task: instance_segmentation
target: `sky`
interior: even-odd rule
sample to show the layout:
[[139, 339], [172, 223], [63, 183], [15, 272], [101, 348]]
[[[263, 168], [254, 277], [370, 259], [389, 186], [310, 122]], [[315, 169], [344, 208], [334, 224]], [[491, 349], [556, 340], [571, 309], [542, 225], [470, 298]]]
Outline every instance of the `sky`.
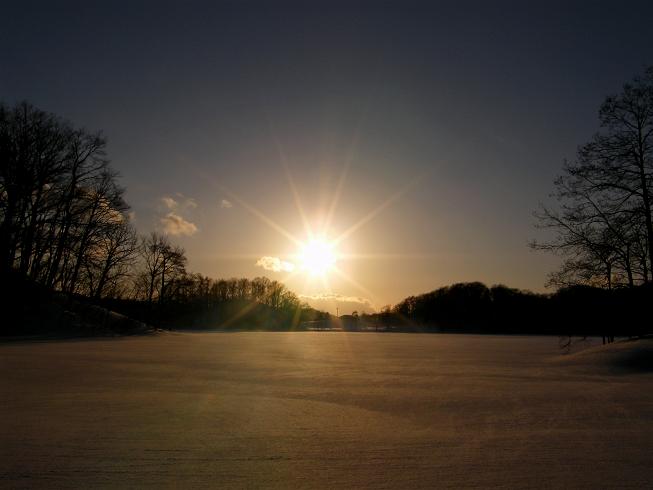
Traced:
[[[214, 278], [266, 276], [281, 281], [314, 306], [342, 313], [373, 310], [454, 282], [477, 281], [543, 292], [547, 273], [555, 269], [559, 259], [529, 250], [528, 242], [543, 236], [532, 215], [541, 202], [550, 202], [551, 183], [568, 157], [598, 129], [597, 114], [602, 100], [653, 62], [653, 3], [649, 2], [253, 2], [132, 2], [3, 2], [0, 35], [0, 100], [9, 105], [24, 99], [90, 130], [102, 130], [108, 141], [108, 156], [119, 173], [139, 232], [164, 231], [187, 251], [189, 269]], [[332, 243], [336, 263], [313, 275], [302, 260], [302, 246], [312, 240]]]

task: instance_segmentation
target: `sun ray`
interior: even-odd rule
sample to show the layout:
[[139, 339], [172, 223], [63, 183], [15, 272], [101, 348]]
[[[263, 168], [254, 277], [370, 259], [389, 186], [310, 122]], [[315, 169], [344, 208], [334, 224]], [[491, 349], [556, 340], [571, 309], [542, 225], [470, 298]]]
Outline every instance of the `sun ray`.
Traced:
[[396, 201], [415, 184], [417, 183], [418, 179], [416, 178], [409, 182], [383, 202], [338, 236], [332, 243], [336, 246], [374, 218], [389, 206]]
[[335, 265], [332, 270], [344, 280], [348, 282], [364, 294], [371, 302], [373, 307], [379, 303], [375, 295], [361, 284], [356, 281]]
[[329, 209], [324, 223], [324, 230], [326, 231], [330, 229], [331, 223], [340, 199], [349, 170], [350, 164], [349, 158], [345, 163], [341, 172], [339, 180]]
[[233, 315], [226, 320], [222, 325], [222, 327], [226, 327], [232, 324], [236, 321], [244, 316], [251, 311], [255, 307], [259, 305], [255, 302], [249, 303], [239, 310]]
[[300, 216], [306, 233], [310, 237], [314, 236], [308, 219], [302, 206], [300, 196], [290, 171], [289, 164], [282, 144], [275, 132], [270, 119], [268, 117], [268, 126], [272, 139], [274, 142], [281, 164], [283, 168], [294, 199], [295, 206]]
[[325, 223], [324, 230], [327, 231], [330, 229], [331, 223], [340, 199], [349, 170], [357, 152], [361, 133], [363, 126], [367, 119], [371, 106], [371, 97], [367, 98], [361, 111], [351, 140], [345, 160], [331, 205], [329, 209]]
[[303, 208], [301, 201], [300, 196], [296, 187], [287, 163], [282, 156], [284, 170], [292, 193], [296, 208], [299, 214], [303, 224], [306, 233], [309, 238], [313, 239], [314, 235], [308, 219]]
[[338, 255], [339, 260], [345, 261], [352, 260], [415, 260], [432, 259], [438, 256], [435, 254], [402, 254], [394, 253], [396, 254], [386, 253], [362, 254], [356, 254], [349, 253]]
[[296, 245], [300, 245], [301, 241], [294, 236], [294, 235], [270, 218], [223, 185], [217, 183], [214, 178], [203, 171], [196, 169], [196, 172], [200, 174], [205, 180], [209, 182], [215, 187], [219, 189], [230, 197], [248, 211]]
[[295, 309], [292, 320], [291, 321], [290, 330], [292, 331], [296, 329], [300, 322], [301, 318], [301, 307], [299, 304]]
[[352, 162], [357, 151], [361, 128], [366, 115], [364, 112], [361, 116], [355, 129], [343, 167], [340, 175], [339, 180], [324, 223], [324, 230], [327, 231], [330, 229], [331, 223], [339, 202]]
[[[211, 254], [210, 258], [214, 259], [225, 260], [247, 260], [258, 259], [269, 254], [266, 252], [261, 253], [243, 254]], [[291, 255], [286, 254], [284, 255], [276, 255], [281, 259], [285, 259]], [[200, 256], [198, 257], [206, 258], [206, 256]]]
[[289, 232], [266, 215], [242, 199], [232, 192], [223, 187], [222, 186], [223, 191], [249, 212], [254, 215], [269, 226], [274, 229], [292, 242], [297, 245], [301, 245], [302, 242]]
[[279, 282], [284, 283], [293, 277], [299, 274], [299, 272], [298, 268], [296, 268], [291, 271], [288, 272], [285, 276], [281, 278]]
[[331, 293], [332, 292], [330, 284], [326, 275], [325, 275], [321, 277], [322, 286], [327, 293]]

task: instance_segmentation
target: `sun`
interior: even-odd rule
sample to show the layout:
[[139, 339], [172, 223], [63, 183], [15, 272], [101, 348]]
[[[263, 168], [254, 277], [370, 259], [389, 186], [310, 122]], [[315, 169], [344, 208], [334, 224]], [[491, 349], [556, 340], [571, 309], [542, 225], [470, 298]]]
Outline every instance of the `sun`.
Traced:
[[298, 259], [300, 267], [312, 276], [325, 276], [335, 265], [337, 258], [332, 244], [322, 239], [313, 239], [302, 245], [298, 254]]

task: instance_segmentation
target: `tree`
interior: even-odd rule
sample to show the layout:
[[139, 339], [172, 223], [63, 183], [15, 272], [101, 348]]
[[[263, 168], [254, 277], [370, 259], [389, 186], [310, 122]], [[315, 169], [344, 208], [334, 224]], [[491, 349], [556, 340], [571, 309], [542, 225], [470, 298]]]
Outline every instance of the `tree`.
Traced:
[[143, 261], [143, 270], [140, 280], [140, 285], [145, 288], [145, 295], [149, 304], [153, 303], [154, 296], [158, 293], [158, 303], [163, 304], [167, 286], [176, 279], [185, 274], [185, 266], [186, 260], [184, 248], [172, 245], [167, 236], [153, 231], [151, 234], [142, 239], [140, 250]]
[[653, 180], [653, 66], [624, 86], [620, 94], [607, 97], [599, 111], [600, 130], [590, 142], [580, 147], [575, 162], [565, 163], [562, 175], [556, 179], [555, 184], [559, 209], [553, 210], [543, 206], [536, 216], [541, 227], [552, 230], [555, 236], [549, 241], [532, 243], [533, 248], [561, 254], [565, 259], [560, 270], [550, 276], [550, 284], [565, 285], [581, 283], [609, 288], [621, 284], [630, 286], [651, 280], [651, 264], [653, 260], [653, 223], [652, 218]]
[[[93, 263], [98, 261], [99, 245], [114, 232], [114, 225], [125, 219], [128, 207], [123, 198], [124, 190], [117, 185], [118, 174], [110, 168], [105, 152], [106, 143], [101, 134], [75, 128], [69, 123], [54, 115], [40, 110], [25, 102], [21, 102], [11, 109], [0, 103], [0, 277], [5, 278], [10, 270], [22, 279], [29, 279], [42, 284], [51, 289], [58, 289], [72, 294], [79, 291], [88, 292], [96, 287]], [[118, 267], [125, 262], [110, 260], [104, 265], [110, 267], [100, 277], [111, 276], [113, 267]], [[128, 235], [118, 235], [128, 240]], [[113, 243], [119, 248], [124, 244]]]
[[107, 284], [115, 283], [129, 274], [137, 252], [138, 242], [136, 231], [128, 221], [123, 219], [109, 227], [107, 231], [96, 246], [96, 253], [93, 257], [92, 266], [98, 273], [97, 283], [90, 294], [97, 299], [102, 297]]
[[[90, 185], [80, 192], [82, 198], [80, 199], [77, 224], [79, 240], [76, 247], [72, 271], [67, 286], [70, 293], [74, 293], [76, 288], [80, 271], [83, 265], [95, 259], [94, 255], [98, 254], [98, 244], [107, 238], [111, 240], [122, 237], [128, 241], [130, 237], [120, 232], [125, 230], [115, 229], [125, 218], [125, 214], [128, 208], [123, 198], [124, 190], [115, 184], [116, 173], [106, 169], [94, 178]], [[113, 245], [120, 247], [119, 242]], [[114, 234], [108, 238], [106, 234]], [[116, 235], [115, 231], [119, 231]]]
[[621, 94], [608, 97], [601, 107], [599, 117], [603, 131], [597, 134], [590, 143], [580, 149], [578, 163], [573, 170], [580, 177], [587, 181], [595, 192], [603, 194], [614, 212], [630, 214], [644, 222], [648, 244], [648, 257], [649, 263], [653, 262], [653, 220], [652, 216], [653, 182], [653, 67], [649, 67], [642, 76], [637, 77], [630, 83], [625, 85]]
[[548, 251], [562, 255], [565, 259], [559, 271], [551, 274], [548, 281], [549, 285], [566, 286], [580, 283], [612, 287], [613, 269], [619, 249], [617, 243], [622, 241], [623, 236], [610, 224], [610, 220], [605, 218], [606, 214], [570, 173], [569, 168], [565, 166], [567, 173], [555, 180], [556, 197], [560, 205], [560, 210], [552, 210], [544, 206], [536, 215], [539, 221], [539, 227], [553, 230], [554, 236], [549, 242], [534, 242], [530, 245], [535, 249]]

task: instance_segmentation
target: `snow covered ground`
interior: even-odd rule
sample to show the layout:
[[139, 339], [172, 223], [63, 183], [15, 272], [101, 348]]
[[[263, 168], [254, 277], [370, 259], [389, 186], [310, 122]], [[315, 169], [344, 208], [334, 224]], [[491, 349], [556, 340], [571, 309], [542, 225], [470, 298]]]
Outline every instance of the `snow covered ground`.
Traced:
[[422, 488], [504, 487], [653, 488], [653, 373], [646, 361], [653, 351], [651, 340], [592, 349], [561, 357], [557, 338], [457, 335], [345, 333], [328, 332], [174, 334], [116, 339], [0, 344], [0, 488], [176, 487], [181, 488]]

